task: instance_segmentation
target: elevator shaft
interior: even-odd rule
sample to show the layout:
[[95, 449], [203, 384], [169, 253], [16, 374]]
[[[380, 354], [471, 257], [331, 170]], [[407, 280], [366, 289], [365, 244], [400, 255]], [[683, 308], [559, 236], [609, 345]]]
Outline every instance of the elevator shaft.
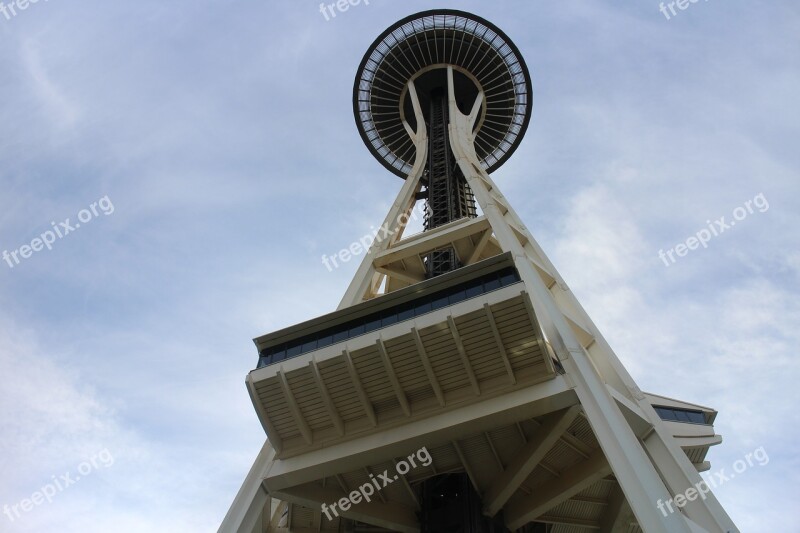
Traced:
[[[427, 231], [462, 218], [477, 216], [474, 197], [455, 159], [450, 146], [448, 101], [447, 94], [441, 87], [431, 92], [427, 127], [429, 143], [426, 173], [427, 181], [427, 205], [424, 228]], [[425, 259], [427, 277], [431, 278], [453, 270], [461, 266], [454, 247], [450, 246], [429, 253]]]

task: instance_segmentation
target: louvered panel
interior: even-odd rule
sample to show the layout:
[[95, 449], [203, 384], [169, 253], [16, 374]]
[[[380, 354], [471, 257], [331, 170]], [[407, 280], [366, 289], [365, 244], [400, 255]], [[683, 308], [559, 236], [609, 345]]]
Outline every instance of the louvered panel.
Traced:
[[515, 335], [522, 332], [527, 333], [533, 336], [536, 331], [524, 306], [520, 306], [513, 311], [513, 313], [509, 312], [507, 316], [503, 319], [496, 319], [499, 328], [503, 330], [504, 335], [509, 336]]
[[507, 310], [517, 308], [520, 306], [524, 307], [524, 303], [521, 296], [516, 296], [516, 297], [500, 302], [491, 306], [492, 313], [496, 318], [503, 315]]
[[291, 523], [293, 529], [298, 528], [311, 528], [314, 524], [314, 511], [308, 508], [298, 505], [292, 505], [292, 518]]
[[583, 416], [578, 416], [576, 418], [568, 429], [568, 432], [588, 446], [593, 449], [596, 449], [600, 447], [595, 437], [588, 420]]
[[524, 309], [519, 309], [514, 312], [509, 314], [503, 319], [496, 318], [498, 328], [503, 336], [508, 338], [515, 337], [520, 334], [524, 334], [533, 336], [534, 330], [529, 319], [527, 314]]
[[492, 343], [477, 347], [465, 342], [465, 348], [469, 356], [473, 371], [480, 382], [484, 382], [500, 376], [508, 376], [504, 363], [498, 352], [495, 343]]
[[517, 348], [512, 345], [510, 350], [507, 346], [508, 358], [515, 372], [520, 370], [538, 365], [543, 365], [544, 361], [540, 350], [538, 344], [534, 339], [528, 345]]
[[566, 470], [575, 465], [585, 460], [583, 456], [578, 453], [562, 441], [560, 440], [546, 453], [544, 460], [545, 464], [554, 468], [559, 472]]
[[542, 360], [542, 356], [540, 346], [524, 305], [521, 301], [515, 305], [495, 314], [495, 319], [507, 353], [513, 369], [517, 371], [523, 368], [536, 364]]
[[[343, 480], [346, 486], [348, 493], [355, 490], [362, 485], [371, 482], [368, 473], [363, 469], [347, 472], [340, 476]], [[339, 487], [338, 483], [334, 486]]]
[[604, 502], [597, 502], [574, 499], [570, 499], [548, 510], [545, 514], [549, 516], [591, 521], [597, 521], [602, 517], [606, 506]]
[[505, 347], [509, 357], [513, 362], [520, 361], [524, 364], [524, 357], [529, 356], [540, 356], [540, 348], [536, 336], [528, 323], [520, 322], [513, 326], [517, 329], [512, 330], [510, 326], [501, 329], [501, 333]]
[[498, 352], [496, 342], [488, 321], [484, 312], [480, 311], [479, 313], [470, 313], [475, 319], [462, 321], [456, 320], [459, 331], [474, 372], [479, 381], [485, 381], [501, 375], [507, 374], [503, 361]]
[[380, 418], [382, 416], [389, 420], [403, 415], [398, 398], [394, 392], [394, 389], [390, 389], [393, 395], [378, 401], [371, 402], [376, 415]]
[[610, 496], [611, 492], [618, 483], [613, 479], [604, 478], [600, 480], [578, 493], [577, 497], [598, 499], [607, 501]]
[[268, 411], [274, 413], [274, 416], [280, 417], [284, 414], [289, 416], [289, 409], [284, 395], [276, 378], [272, 378], [258, 385], [257, 391], [259, 398]]
[[409, 396], [425, 391], [433, 394], [427, 375], [424, 368], [421, 363], [414, 340], [409, 333], [393, 341], [395, 342], [385, 342], [386, 349], [398, 379], [402, 387]]
[[327, 387], [332, 400], [341, 418], [346, 422], [357, 420], [366, 417], [365, 412], [345, 365], [341, 357], [338, 357], [319, 364], [320, 373]]
[[312, 372], [310, 368], [306, 367], [305, 368], [292, 372], [286, 374], [287, 381], [303, 416], [306, 422], [312, 430], [323, 430], [333, 426], [330, 417], [327, 407], [320, 393]]
[[475, 481], [478, 485], [482, 492], [486, 490], [499, 472], [499, 466], [484, 435], [482, 433], [466, 439], [460, 440], [459, 444], [465, 459], [469, 465], [471, 470], [475, 477]]
[[550, 533], [586, 533], [589, 531], [597, 531], [593, 529], [588, 529], [584, 527], [560, 524], [554, 524], [550, 530], [549, 529]]
[[683, 449], [689, 459], [693, 463], [700, 463], [704, 461], [708, 451], [708, 447], [695, 447]]
[[549, 471], [542, 467], [540, 463], [526, 479], [525, 484], [532, 488], [542, 486], [556, 478], [556, 476]]
[[265, 407], [266, 415], [272, 425], [280, 435], [280, 436], [285, 438], [288, 435], [284, 432], [288, 431], [293, 434], [297, 428], [295, 426], [296, 422], [288, 410], [279, 412], [275, 411], [269, 407]]
[[515, 425], [509, 425], [490, 431], [489, 434], [492, 440], [494, 447], [503, 463], [504, 467], [508, 466], [517, 456], [524, 444], [521, 436]]
[[532, 331], [526, 326], [513, 335], [503, 335], [504, 345], [506, 346], [508, 355], [511, 360], [520, 359], [525, 356], [540, 356], [540, 350], [538, 342]]
[[264, 408], [271, 423], [282, 438], [288, 438], [299, 435], [299, 430], [286, 402], [286, 399], [276, 379], [273, 378], [265, 382], [260, 392], [259, 397]]
[[524, 317], [520, 317], [517, 321], [504, 323], [499, 329], [510, 356], [514, 356], [514, 351], [524, 350], [526, 343], [531, 343], [536, 341], [536, 337], [530, 323], [526, 321]]
[[423, 401], [434, 396], [434, 391], [430, 386], [426, 386], [415, 390], [410, 390], [406, 392], [406, 396], [409, 402], [413, 405]]
[[[407, 481], [412, 485], [422, 480], [427, 479], [443, 472], [441, 465], [449, 466], [452, 459], [452, 447], [444, 446], [436, 448], [427, 448], [432, 460], [431, 464], [427, 466], [422, 466], [419, 462], [417, 467], [410, 470], [405, 476]], [[453, 459], [457, 462], [457, 458]]]
[[435, 475], [433, 466], [438, 474], [459, 471], [462, 469], [462, 465], [452, 445], [450, 444], [445, 444], [434, 448], [427, 447], [433, 459], [433, 464], [425, 470], [421, 468], [413, 470], [409, 473], [408, 480], [418, 481]]
[[499, 324], [523, 316], [528, 317], [527, 310], [523, 300], [520, 298], [515, 298], [491, 306], [491, 310], [496, 322]]
[[440, 324], [420, 331], [420, 335], [431, 362], [431, 365], [443, 391], [448, 392], [469, 386], [469, 381], [459, 354], [454, 342], [452, 335], [445, 325]]
[[474, 328], [483, 325], [486, 321], [485, 314], [483, 310], [475, 311], [454, 318], [456, 325], [460, 331], [468, 332]]
[[465, 344], [470, 345], [474, 350], [479, 351], [491, 350], [497, 353], [497, 344], [495, 338], [488, 325], [485, 328], [477, 329], [473, 331], [469, 331], [462, 335]]
[[[406, 505], [412, 505], [413, 503], [393, 463], [389, 462], [384, 462], [370, 466], [370, 470], [376, 478], [379, 478], [379, 474], [386, 472], [386, 474], [394, 481], [387, 486], [383, 488], [383, 482], [379, 480], [380, 485], [382, 486], [381, 493], [388, 501], [400, 503]], [[398, 479], [393, 478], [396, 474]]]
[[389, 398], [394, 397], [394, 390], [388, 378], [386, 369], [378, 352], [377, 346], [372, 346], [352, 352], [351, 357], [362, 385], [370, 401], [376, 404]]
[[384, 343], [387, 348], [395, 352], [400, 352], [407, 350], [416, 351], [415, 341], [412, 335], [409, 333], [391, 339], [385, 340]]
[[627, 531], [627, 533], [643, 533], [643, 529], [637, 524], [633, 524], [631, 525], [630, 525]]

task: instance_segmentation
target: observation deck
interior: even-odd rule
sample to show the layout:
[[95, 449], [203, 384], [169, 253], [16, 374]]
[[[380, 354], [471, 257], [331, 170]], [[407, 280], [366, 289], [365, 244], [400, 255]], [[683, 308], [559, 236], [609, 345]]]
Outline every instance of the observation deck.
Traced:
[[497, 169], [512, 155], [525, 133], [531, 116], [532, 99], [530, 74], [519, 50], [501, 30], [489, 22], [472, 14], [455, 10], [436, 10], [415, 14], [399, 21], [382, 33], [368, 49], [359, 67], [353, 90], [353, 107], [359, 133], [372, 154], [389, 170], [405, 179], [414, 164], [415, 146], [405, 129], [404, 122], [415, 130], [417, 126], [408, 89], [410, 81], [415, 83], [422, 109], [427, 109], [431, 92], [445, 83], [446, 68], [451, 65], [454, 69], [456, 100], [462, 112], [468, 113], [479, 92], [485, 96], [474, 131], [476, 152], [487, 173]]

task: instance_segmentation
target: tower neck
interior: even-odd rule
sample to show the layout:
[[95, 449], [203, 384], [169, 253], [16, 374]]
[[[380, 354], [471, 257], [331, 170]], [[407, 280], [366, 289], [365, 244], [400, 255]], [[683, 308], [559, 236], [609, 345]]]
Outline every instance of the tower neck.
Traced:
[[[448, 101], [447, 92], [440, 88], [431, 92], [427, 125], [428, 133], [428, 157], [424, 182], [426, 186], [427, 207], [424, 227], [426, 231], [465, 217], [476, 218], [476, 210], [474, 197], [457, 163], [450, 147]], [[426, 270], [429, 278], [451, 271], [461, 266], [455, 251], [451, 246], [431, 253], [426, 257]]]

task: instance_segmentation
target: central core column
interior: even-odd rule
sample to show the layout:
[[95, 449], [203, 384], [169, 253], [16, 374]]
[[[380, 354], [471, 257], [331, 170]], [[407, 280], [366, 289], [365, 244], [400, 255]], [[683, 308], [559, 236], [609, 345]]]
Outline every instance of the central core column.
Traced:
[[[427, 125], [429, 144], [427, 165], [424, 177], [426, 188], [424, 195], [427, 199], [427, 205], [424, 228], [427, 231], [461, 218], [477, 216], [474, 197], [462, 173], [457, 164], [450, 148], [448, 103], [447, 92], [439, 86], [430, 92]], [[425, 257], [426, 271], [428, 279], [453, 270], [462, 266], [454, 249], [452, 246], [433, 251]]]

